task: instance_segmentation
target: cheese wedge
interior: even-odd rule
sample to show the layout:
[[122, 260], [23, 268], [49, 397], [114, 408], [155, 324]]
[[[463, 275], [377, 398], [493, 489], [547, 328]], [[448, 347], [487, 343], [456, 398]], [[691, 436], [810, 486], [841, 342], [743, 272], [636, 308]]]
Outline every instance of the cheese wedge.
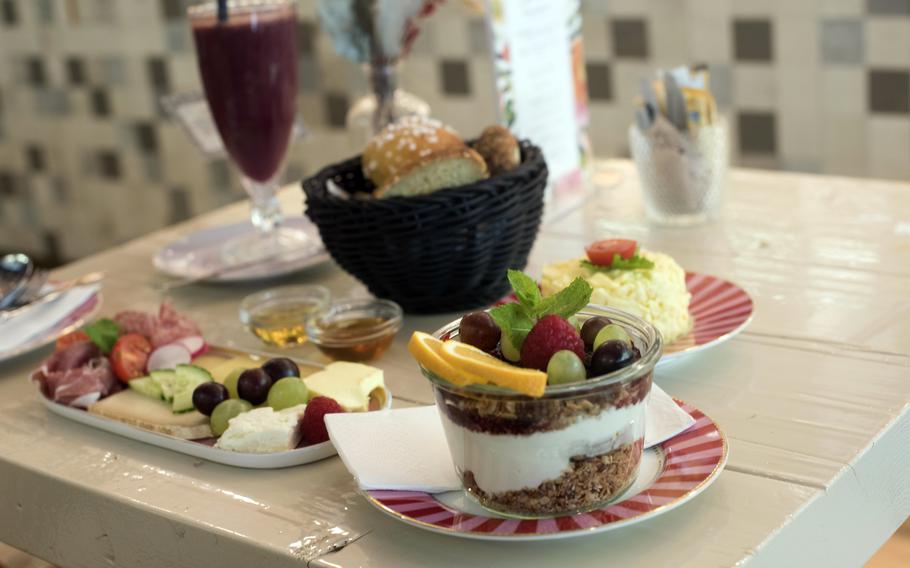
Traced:
[[116, 420], [148, 430], [184, 439], [196, 439], [212, 437], [213, 433], [209, 425], [209, 418], [197, 411], [174, 414], [167, 402], [148, 397], [130, 389], [126, 389], [116, 394], [107, 397], [89, 406], [88, 412]]
[[216, 382], [223, 383], [227, 376], [237, 368], [246, 369], [257, 367], [261, 365], [263, 361], [259, 360], [247, 355], [234, 355], [226, 357], [219, 353], [206, 353], [193, 360], [194, 365], [202, 367], [208, 371]]
[[312, 397], [319, 396], [325, 396], [334, 399], [346, 412], [355, 412], [366, 411], [370, 409], [371, 394], [378, 390], [381, 395], [385, 394], [383, 370], [357, 363], [345, 362], [335, 362], [328, 365], [324, 370], [316, 372], [303, 379]]

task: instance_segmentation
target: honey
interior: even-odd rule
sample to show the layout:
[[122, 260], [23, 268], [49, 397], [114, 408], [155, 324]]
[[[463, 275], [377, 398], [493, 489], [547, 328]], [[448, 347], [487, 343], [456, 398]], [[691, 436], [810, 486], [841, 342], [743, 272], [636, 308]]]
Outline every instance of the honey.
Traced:
[[368, 316], [330, 321], [322, 323], [320, 336], [317, 344], [321, 351], [334, 359], [349, 361], [363, 361], [375, 359], [382, 355], [389, 347], [398, 329], [388, 326], [388, 319], [377, 317]]
[[272, 346], [283, 347], [303, 344], [307, 342], [306, 322], [323, 305], [318, 301], [301, 300], [279, 304], [268, 304], [254, 309], [249, 315], [248, 328], [263, 342]]

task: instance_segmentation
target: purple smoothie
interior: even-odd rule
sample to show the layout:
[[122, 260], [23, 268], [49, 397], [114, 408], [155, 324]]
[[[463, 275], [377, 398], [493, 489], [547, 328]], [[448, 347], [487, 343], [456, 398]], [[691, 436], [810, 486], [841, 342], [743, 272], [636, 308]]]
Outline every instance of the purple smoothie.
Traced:
[[204, 90], [214, 119], [226, 149], [245, 175], [258, 182], [268, 181], [278, 172], [287, 149], [294, 120], [297, 89], [297, 63], [296, 20], [293, 5], [277, 5], [251, 11], [240, 8], [231, 11], [227, 22], [219, 22], [214, 11], [191, 19]]

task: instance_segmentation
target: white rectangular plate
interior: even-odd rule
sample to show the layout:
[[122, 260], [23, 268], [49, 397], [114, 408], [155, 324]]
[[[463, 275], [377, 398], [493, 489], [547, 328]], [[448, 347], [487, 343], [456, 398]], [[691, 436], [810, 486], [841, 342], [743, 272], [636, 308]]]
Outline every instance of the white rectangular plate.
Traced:
[[[79, 409], [54, 402], [39, 392], [39, 398], [51, 412], [80, 423], [128, 438], [206, 460], [231, 466], [256, 469], [275, 469], [302, 465], [336, 455], [336, 451], [331, 441], [283, 452], [265, 453], [249, 453], [228, 451], [198, 442], [182, 439], [151, 431]], [[385, 403], [381, 411], [391, 408], [392, 394], [386, 389]], [[221, 348], [212, 347], [217, 350], [234, 351]]]

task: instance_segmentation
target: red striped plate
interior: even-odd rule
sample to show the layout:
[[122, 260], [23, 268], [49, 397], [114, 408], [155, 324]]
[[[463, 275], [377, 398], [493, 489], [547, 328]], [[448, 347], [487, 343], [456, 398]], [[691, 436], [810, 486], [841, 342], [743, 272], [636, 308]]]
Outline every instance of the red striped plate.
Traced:
[[692, 296], [689, 305], [689, 311], [694, 321], [693, 328], [689, 334], [664, 347], [662, 363], [693, 352], [720, 344], [742, 331], [753, 318], [753, 301], [747, 292], [736, 284], [715, 276], [686, 272], [686, 286]]
[[680, 401], [676, 402], [697, 421], [692, 427], [659, 445], [648, 449], [643, 455], [638, 479], [620, 501], [601, 509], [576, 515], [542, 519], [513, 519], [497, 516], [481, 508], [462, 491], [434, 495], [422, 492], [374, 490], [364, 492], [368, 501], [385, 513], [403, 522], [428, 530], [465, 538], [492, 540], [541, 540], [573, 537], [607, 531], [639, 522], [664, 513], [692, 499], [717, 479], [727, 459], [727, 439], [713, 421], [697, 409]]

